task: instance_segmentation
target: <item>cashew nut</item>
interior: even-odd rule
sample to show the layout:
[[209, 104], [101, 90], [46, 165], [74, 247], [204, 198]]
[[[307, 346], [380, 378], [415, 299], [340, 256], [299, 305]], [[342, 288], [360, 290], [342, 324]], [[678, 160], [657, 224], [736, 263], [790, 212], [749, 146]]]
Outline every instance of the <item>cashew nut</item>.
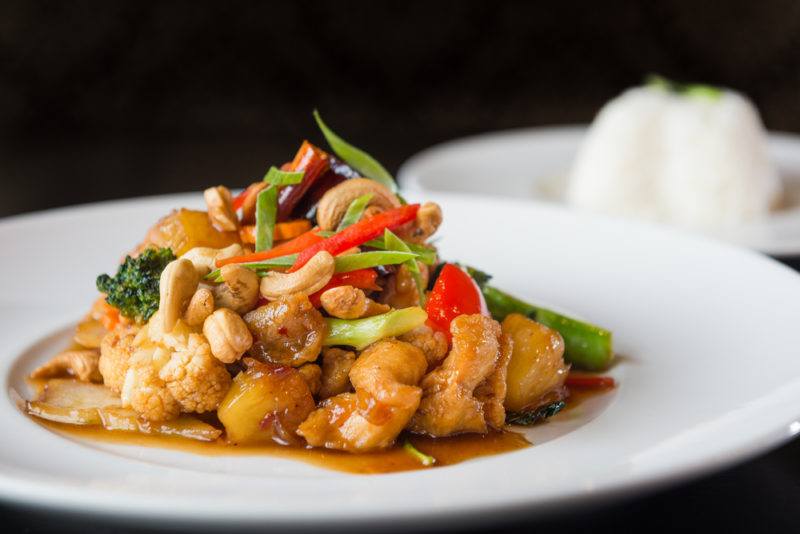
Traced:
[[204, 198], [206, 202], [209, 217], [213, 225], [223, 231], [234, 231], [238, 230], [238, 219], [232, 205], [232, 196], [229, 190], [223, 186], [210, 187], [204, 191]]
[[185, 322], [191, 326], [200, 326], [213, 312], [215, 307], [213, 294], [211, 290], [205, 287], [199, 287], [192, 297], [183, 316]]
[[212, 353], [216, 358], [224, 363], [232, 363], [238, 360], [253, 345], [253, 337], [243, 319], [236, 313], [226, 308], [220, 308], [208, 317], [203, 324], [203, 332], [209, 343]]
[[197, 247], [193, 248], [180, 257], [191, 261], [198, 272], [199, 276], [204, 277], [212, 271], [216, 269], [216, 261], [242, 255], [244, 252], [242, 247], [239, 243], [235, 243], [225, 248], [219, 249], [204, 247]]
[[188, 260], [180, 258], [173, 261], [167, 265], [160, 278], [160, 292], [159, 315], [161, 319], [164, 333], [170, 333], [181, 316], [185, 306], [194, 294], [199, 284], [199, 276], [192, 263]]
[[439, 205], [433, 202], [426, 202], [419, 207], [412, 232], [412, 240], [419, 243], [423, 243], [436, 232], [442, 222], [443, 218], [442, 211]]
[[282, 296], [298, 293], [309, 295], [321, 289], [330, 281], [335, 269], [334, 257], [326, 251], [320, 251], [315, 255], [300, 269], [291, 273], [286, 273], [271, 271], [261, 279], [260, 288], [261, 295], [268, 299], [275, 299]]
[[100, 352], [96, 349], [88, 350], [73, 350], [64, 352], [57, 355], [46, 363], [40, 366], [31, 373], [30, 378], [36, 379], [43, 378], [50, 378], [62, 376], [72, 376], [83, 382], [102, 382], [102, 377], [99, 371], [99, 364]]
[[352, 201], [365, 194], [372, 194], [367, 210], [374, 215], [376, 211], [384, 211], [400, 206], [399, 200], [391, 191], [381, 184], [366, 178], [353, 178], [345, 181], [327, 191], [320, 200], [317, 207], [317, 220], [319, 227], [323, 230], [335, 230], [338, 226]]
[[329, 289], [322, 293], [320, 300], [323, 307], [328, 314], [334, 317], [345, 319], [354, 319], [388, 312], [391, 308], [387, 305], [377, 303], [367, 297], [362, 290], [348, 285]]
[[229, 264], [221, 267], [220, 274], [224, 282], [213, 289], [216, 306], [223, 308], [228, 308], [240, 314], [248, 313], [255, 307], [259, 297], [259, 277], [254, 271], [238, 264]]

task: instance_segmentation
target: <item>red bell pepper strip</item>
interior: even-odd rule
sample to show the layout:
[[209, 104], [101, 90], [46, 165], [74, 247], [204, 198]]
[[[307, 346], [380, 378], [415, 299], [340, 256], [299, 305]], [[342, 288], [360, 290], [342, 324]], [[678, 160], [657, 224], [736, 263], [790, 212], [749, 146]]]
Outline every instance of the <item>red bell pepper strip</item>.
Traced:
[[245, 263], [256, 262], [287, 255], [298, 253], [325, 240], [325, 238], [317, 235], [319, 228], [315, 227], [293, 239], [280, 244], [269, 250], [246, 255], [238, 256], [219, 260], [215, 263], [218, 268], [231, 263]]
[[463, 314], [478, 314], [485, 313], [481, 292], [474, 280], [465, 272], [455, 265], [446, 264], [441, 270], [427, 301], [426, 310], [428, 314], [428, 324], [433, 328], [441, 331], [450, 337], [450, 323], [456, 317]]
[[593, 389], [602, 389], [615, 387], [616, 383], [613, 377], [582, 374], [570, 372], [565, 381], [566, 387]]
[[322, 294], [329, 289], [347, 285], [361, 289], [376, 290], [380, 289], [376, 282], [377, 276], [377, 272], [373, 269], [362, 269], [343, 273], [334, 274], [326, 285], [321, 289], [309, 296], [311, 303], [316, 307], [320, 306], [320, 298]]
[[299, 269], [309, 261], [317, 253], [324, 250], [335, 256], [345, 251], [381, 236], [387, 228], [393, 230], [402, 225], [415, 219], [420, 204], [408, 204], [360, 221], [318, 243], [307, 248], [300, 253], [295, 263], [287, 272], [293, 272]]

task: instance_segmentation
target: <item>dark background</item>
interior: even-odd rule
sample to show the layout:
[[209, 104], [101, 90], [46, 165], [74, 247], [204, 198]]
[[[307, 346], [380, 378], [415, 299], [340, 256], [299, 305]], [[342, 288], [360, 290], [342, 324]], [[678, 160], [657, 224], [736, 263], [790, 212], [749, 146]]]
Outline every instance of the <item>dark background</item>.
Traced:
[[338, 132], [371, 152], [391, 170], [415, 152], [439, 141], [489, 130], [561, 123], [589, 122], [601, 104], [652, 71], [681, 80], [712, 82], [737, 88], [754, 99], [770, 129], [800, 131], [800, 3], [795, 1], [709, 2], [475, 2], [467, 1], [397, 2], [131, 2], [101, 1], [45, 2], [6, 0], [0, 2], [0, 179], [5, 193], [0, 196], [0, 215], [109, 198], [200, 189], [216, 182], [242, 186], [273, 164], [290, 159], [303, 136], [320, 139], [309, 113], [315, 106]]
[[[201, 189], [211, 184], [244, 185], [274, 164], [290, 159], [302, 138], [321, 140], [309, 114], [315, 106], [339, 133], [376, 156], [391, 170], [416, 151], [443, 140], [490, 130], [589, 121], [603, 102], [654, 71], [679, 80], [708, 82], [737, 88], [755, 100], [769, 129], [800, 132], [800, 3], [791, 0], [764, 2], [350, 2], [41, 2], [5, 0], [0, 5], [0, 216], [57, 206], [114, 198]], [[790, 444], [760, 459], [709, 478], [631, 502], [597, 510], [575, 510], [567, 517], [511, 525], [510, 529], [550, 532], [668, 530], [800, 530], [800, 444]], [[29, 531], [113, 532], [116, 527], [5, 507], [1, 508], [7, 528]]]

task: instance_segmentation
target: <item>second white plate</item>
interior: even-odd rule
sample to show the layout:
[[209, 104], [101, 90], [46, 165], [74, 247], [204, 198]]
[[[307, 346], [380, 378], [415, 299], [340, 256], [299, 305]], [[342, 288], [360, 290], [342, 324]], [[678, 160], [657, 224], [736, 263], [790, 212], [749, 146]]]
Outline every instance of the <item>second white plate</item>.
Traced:
[[[443, 143], [423, 151], [409, 159], [399, 171], [399, 180], [405, 189], [423, 192], [456, 192], [560, 202], [568, 173], [586, 132], [586, 126], [563, 126], [559, 127], [535, 128], [489, 133]], [[788, 206], [762, 221], [725, 228], [715, 232], [714, 237], [776, 256], [800, 256], [800, 136], [782, 133], [770, 133], [768, 147], [786, 187]]]

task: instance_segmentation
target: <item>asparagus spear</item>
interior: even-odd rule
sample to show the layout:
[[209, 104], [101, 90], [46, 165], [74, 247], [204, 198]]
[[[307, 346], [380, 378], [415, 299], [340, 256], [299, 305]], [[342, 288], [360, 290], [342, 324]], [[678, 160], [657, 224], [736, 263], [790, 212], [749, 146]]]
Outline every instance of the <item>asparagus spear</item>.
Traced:
[[542, 324], [559, 332], [565, 340], [565, 360], [579, 368], [592, 371], [600, 371], [606, 369], [611, 363], [614, 356], [611, 332], [600, 327], [564, 316], [548, 309], [538, 307], [520, 300], [498, 289], [488, 285], [482, 285], [482, 291], [490, 312], [496, 320], [501, 321], [510, 313], [521, 313]]

